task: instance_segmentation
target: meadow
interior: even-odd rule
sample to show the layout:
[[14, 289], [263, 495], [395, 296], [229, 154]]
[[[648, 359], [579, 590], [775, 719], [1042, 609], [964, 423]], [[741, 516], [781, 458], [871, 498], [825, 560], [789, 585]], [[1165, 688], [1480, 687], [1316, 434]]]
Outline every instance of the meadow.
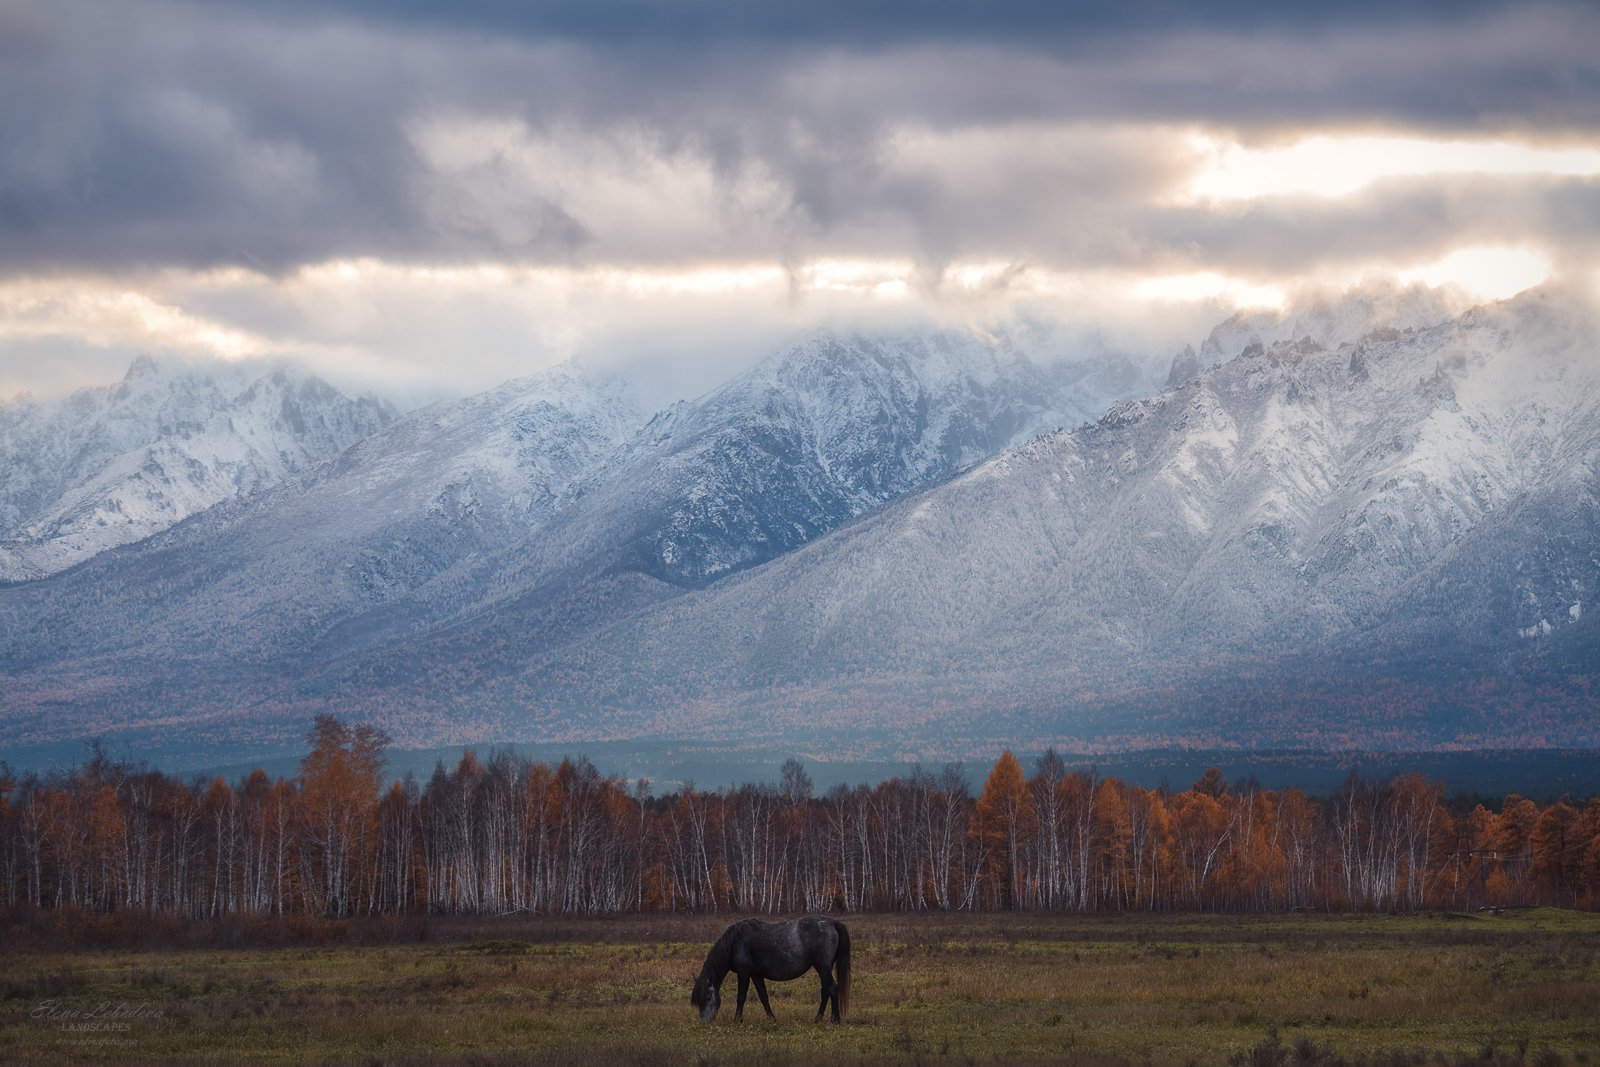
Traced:
[[1547, 908], [1495, 912], [1388, 916], [1273, 915], [1269, 916], [847, 915], [854, 942], [854, 988], [845, 1025], [815, 1024], [815, 977], [771, 986], [776, 1022], [765, 1019], [752, 992], [743, 1023], [733, 1021], [733, 977], [729, 976], [722, 1015], [709, 1027], [696, 1022], [686, 999], [706, 948], [731, 917], [425, 919], [171, 930], [135, 945], [61, 944], [14, 927], [0, 961], [0, 1063], [722, 1064], [857, 1063], [1300, 1064], [1600, 1064], [1600, 915]]

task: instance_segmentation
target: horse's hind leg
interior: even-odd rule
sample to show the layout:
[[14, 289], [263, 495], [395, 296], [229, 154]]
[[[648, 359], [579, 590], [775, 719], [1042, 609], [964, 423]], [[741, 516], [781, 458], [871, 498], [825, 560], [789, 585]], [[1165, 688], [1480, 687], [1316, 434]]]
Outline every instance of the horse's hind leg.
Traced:
[[[738, 977], [736, 1012], [735, 1021], [742, 1021], [742, 1015], [750, 982], [750, 977], [741, 973]], [[765, 1000], [764, 994], [761, 999]]]
[[759, 976], [754, 976], [753, 981], [758, 996], [762, 1006], [769, 1018], [776, 1018], [770, 1006], [766, 986], [764, 980]]
[[831, 998], [834, 1003], [833, 1013], [835, 1022], [839, 1020], [836, 986], [830, 969], [826, 969], [819, 966], [817, 970], [821, 981], [821, 998], [815, 1021], [822, 1021]]

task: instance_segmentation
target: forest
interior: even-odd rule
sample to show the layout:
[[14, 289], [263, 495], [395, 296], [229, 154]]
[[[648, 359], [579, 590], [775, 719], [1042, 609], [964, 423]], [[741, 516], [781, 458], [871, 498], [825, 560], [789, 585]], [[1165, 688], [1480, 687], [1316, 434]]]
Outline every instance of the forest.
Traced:
[[1355, 776], [1325, 798], [1227, 781], [1214, 769], [1183, 790], [1142, 788], [1068, 767], [1052, 750], [1028, 768], [1006, 751], [974, 792], [959, 764], [817, 795], [801, 763], [789, 761], [777, 782], [704, 792], [688, 786], [658, 796], [647, 784], [604, 776], [584, 758], [550, 765], [499, 751], [437, 768], [428, 780], [385, 781], [383, 732], [323, 716], [312, 726], [298, 776], [274, 779], [259, 770], [235, 782], [182, 778], [94, 753], [79, 768], [47, 775], [0, 772], [0, 879], [9, 908], [106, 913], [133, 911], [184, 918], [422, 914], [789, 913], [805, 911], [1317, 912], [1457, 910], [1537, 904], [1600, 908], [1600, 797], [1540, 804], [1512, 794], [1494, 809], [1449, 802], [1442, 784], [1415, 773], [1381, 781]]

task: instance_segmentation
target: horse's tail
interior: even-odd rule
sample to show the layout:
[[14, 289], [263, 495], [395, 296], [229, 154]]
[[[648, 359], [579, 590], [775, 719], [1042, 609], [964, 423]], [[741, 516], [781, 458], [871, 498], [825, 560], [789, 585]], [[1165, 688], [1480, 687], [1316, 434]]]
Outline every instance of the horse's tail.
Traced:
[[848, 928], [843, 922], [833, 920], [838, 934], [838, 943], [835, 960], [837, 967], [837, 1002], [842, 1020], [848, 1013], [849, 997], [851, 982], [851, 943]]

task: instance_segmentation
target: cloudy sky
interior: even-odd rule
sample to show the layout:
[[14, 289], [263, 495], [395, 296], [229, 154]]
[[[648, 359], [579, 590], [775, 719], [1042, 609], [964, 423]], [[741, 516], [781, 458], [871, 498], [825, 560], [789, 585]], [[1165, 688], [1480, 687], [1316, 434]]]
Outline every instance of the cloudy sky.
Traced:
[[132, 355], [301, 358], [337, 379], [415, 398], [476, 390], [577, 354], [653, 365], [690, 392], [818, 321], [989, 320], [1023, 312], [1099, 327], [1118, 343], [1158, 350], [1200, 337], [1231, 306], [1279, 302], [1301, 289], [1391, 280], [1455, 283], [1495, 298], [1551, 277], [1595, 285], [1600, 232], [1600, 9], [1588, 3], [1360, 2], [1313, 6], [1232, 0], [1111, 3], [1097, 16], [1057, 2], [653, 0], [454, 0], [0, 0], [0, 398], [25, 388], [42, 397], [116, 377]]

